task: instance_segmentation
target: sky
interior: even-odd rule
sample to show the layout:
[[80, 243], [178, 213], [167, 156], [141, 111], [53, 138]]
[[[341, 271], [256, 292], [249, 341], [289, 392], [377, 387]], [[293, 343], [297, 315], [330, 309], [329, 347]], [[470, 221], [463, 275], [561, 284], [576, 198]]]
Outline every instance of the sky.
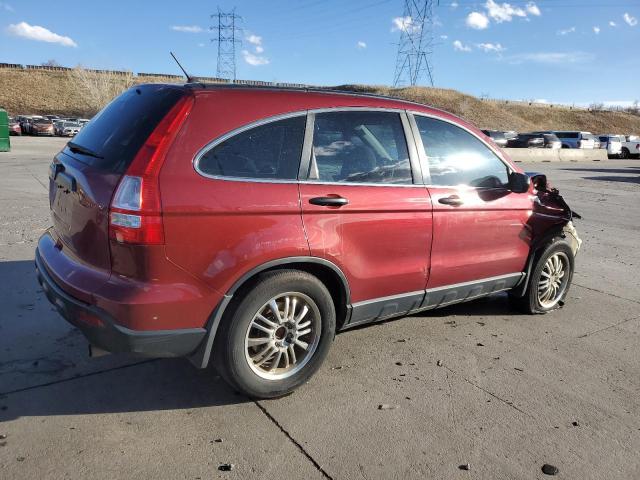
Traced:
[[[39, 64], [52, 60], [63, 66], [129, 70], [136, 72], [181, 74], [168, 52], [173, 50], [190, 74], [197, 76], [215, 76], [217, 51], [213, 38], [211, 14], [234, 9], [241, 18], [236, 52], [237, 78], [325, 85], [353, 83], [392, 85], [398, 45], [402, 31], [415, 28], [414, 19], [404, 17], [403, 0], [228, 0], [210, 1], [120, 0], [98, 1], [74, 0], [0, 0], [0, 63]], [[483, 97], [587, 105], [594, 102], [627, 105], [640, 98], [640, 0], [513, 0], [507, 3], [496, 0], [434, 0], [432, 65], [435, 85]]]

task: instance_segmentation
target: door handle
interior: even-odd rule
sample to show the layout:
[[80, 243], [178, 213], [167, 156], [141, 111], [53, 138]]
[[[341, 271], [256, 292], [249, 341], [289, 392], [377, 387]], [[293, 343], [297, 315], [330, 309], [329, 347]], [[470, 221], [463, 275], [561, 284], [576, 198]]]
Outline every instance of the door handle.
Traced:
[[461, 206], [464, 202], [459, 196], [455, 195], [450, 195], [452, 196], [446, 197], [441, 198], [437, 201], [442, 204], [454, 206]]
[[340, 207], [348, 204], [349, 202], [347, 198], [341, 197], [316, 197], [309, 199], [309, 203], [315, 205], [321, 206]]

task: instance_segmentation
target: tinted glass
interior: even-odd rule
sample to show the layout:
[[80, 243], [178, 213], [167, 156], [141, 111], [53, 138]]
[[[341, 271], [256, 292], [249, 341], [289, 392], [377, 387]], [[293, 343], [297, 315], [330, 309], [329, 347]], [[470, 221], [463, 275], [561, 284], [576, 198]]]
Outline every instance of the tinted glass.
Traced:
[[117, 97], [95, 116], [73, 139], [73, 143], [91, 151], [104, 158], [100, 159], [72, 152], [67, 147], [66, 152], [83, 162], [109, 171], [120, 172], [124, 171], [131, 162], [143, 144], [160, 121], [175, 104], [180, 97], [184, 94], [184, 90], [177, 87], [162, 85], [147, 85], [129, 89]]
[[297, 178], [303, 143], [306, 120], [306, 115], [272, 122], [249, 129], [226, 140], [205, 154], [199, 161], [199, 168], [203, 173], [220, 176], [250, 178], [258, 179], [293, 180]]
[[393, 184], [412, 184], [412, 177], [407, 146], [401, 119], [399, 113], [385, 112], [336, 112], [316, 114], [315, 118], [313, 150], [317, 172], [312, 171], [309, 177], [328, 182], [347, 182]]
[[577, 132], [556, 132], [556, 135], [560, 138], [579, 138], [579, 133]]
[[508, 184], [508, 171], [506, 165], [484, 144], [477, 138], [461, 128], [446, 122], [426, 117], [416, 116], [416, 122], [420, 133], [427, 157], [431, 179], [429, 184], [450, 186], [463, 185], [486, 188], [497, 188]]

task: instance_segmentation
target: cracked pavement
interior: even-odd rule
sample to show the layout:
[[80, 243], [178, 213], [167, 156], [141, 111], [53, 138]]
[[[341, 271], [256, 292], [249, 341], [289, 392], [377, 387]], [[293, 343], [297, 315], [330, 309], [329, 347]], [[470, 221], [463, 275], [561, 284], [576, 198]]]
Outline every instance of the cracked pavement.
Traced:
[[[522, 165], [527, 170], [543, 171], [562, 192], [570, 205], [584, 217], [575, 224], [584, 242], [567, 306], [546, 316], [523, 316], [510, 310], [503, 294], [461, 305], [340, 333], [323, 367], [309, 383], [294, 394], [278, 400], [254, 402], [231, 391], [212, 369], [198, 370], [182, 359], [157, 360], [115, 356], [88, 359], [85, 339], [53, 311], [36, 283], [32, 259], [37, 238], [48, 225], [47, 168], [53, 154], [65, 144], [63, 139], [12, 137], [13, 151], [0, 156], [0, 479], [106, 478], [292, 478], [375, 479], [452, 478], [518, 479], [545, 478], [540, 469], [545, 462], [559, 467], [559, 478], [616, 479], [640, 478], [640, 313], [640, 278], [637, 273], [640, 262], [640, 160]], [[218, 471], [220, 464], [235, 464], [231, 472]], [[397, 408], [378, 409], [382, 404]], [[458, 468], [469, 463], [469, 471]]]

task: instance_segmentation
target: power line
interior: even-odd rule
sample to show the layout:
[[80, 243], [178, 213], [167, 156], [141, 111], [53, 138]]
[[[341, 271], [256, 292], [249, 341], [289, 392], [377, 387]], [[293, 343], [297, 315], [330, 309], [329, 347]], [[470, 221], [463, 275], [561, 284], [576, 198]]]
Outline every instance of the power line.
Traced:
[[432, 68], [429, 59], [432, 52], [433, 40], [433, 0], [405, 0], [403, 14], [397, 27], [401, 30], [401, 34], [397, 56], [393, 83], [395, 87], [411, 85], [415, 87], [426, 73], [428, 82], [433, 86]]
[[210, 40], [218, 44], [217, 66], [216, 77], [227, 79], [233, 82], [236, 80], [236, 45], [241, 43], [241, 39], [236, 38], [236, 32], [242, 29], [236, 25], [243, 19], [235, 13], [235, 7], [230, 13], [224, 13], [218, 7], [218, 13], [210, 16], [212, 20], [216, 19], [217, 23], [209, 28], [213, 31], [217, 31], [217, 36]]

